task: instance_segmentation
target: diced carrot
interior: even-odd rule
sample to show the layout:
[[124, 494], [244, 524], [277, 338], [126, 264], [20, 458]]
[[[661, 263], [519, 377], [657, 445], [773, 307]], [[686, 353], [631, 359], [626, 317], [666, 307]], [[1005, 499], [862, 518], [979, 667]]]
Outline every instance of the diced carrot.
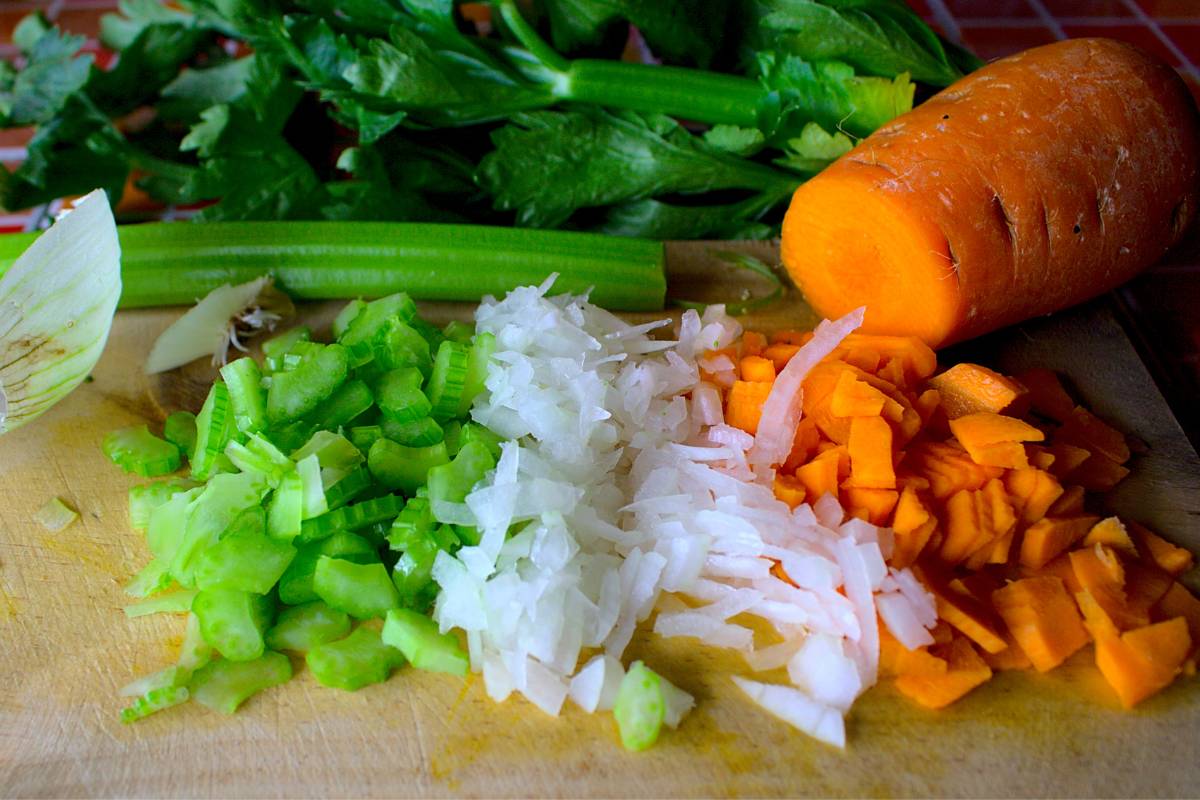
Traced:
[[1066, 474], [1064, 479], [1093, 491], [1109, 491], [1129, 474], [1129, 469], [1119, 464], [1101, 453], [1095, 452], [1078, 467]]
[[1173, 577], [1156, 566], [1139, 561], [1122, 559], [1126, 580], [1126, 594], [1131, 608], [1143, 618], [1152, 619], [1152, 610], [1169, 590], [1175, 581]]
[[889, 564], [898, 569], [912, 565], [918, 558], [929, 543], [939, 524], [937, 517], [930, 517], [926, 522], [908, 531], [903, 532], [895, 531], [893, 554]]
[[839, 482], [838, 469], [839, 455], [834, 449], [818, 456], [808, 463], [798, 468], [795, 473], [796, 479], [803, 487], [809, 500], [813, 503], [827, 493], [837, 496]]
[[977, 412], [956, 417], [950, 421], [950, 429], [969, 454], [973, 448], [1004, 442], [1041, 442], [1046, 437], [1042, 431], [1019, 419], [991, 412]]
[[1088, 547], [1098, 544], [1102, 544], [1127, 553], [1134, 557], [1137, 557], [1137, 549], [1124, 524], [1116, 517], [1107, 517], [1095, 524], [1082, 541], [1083, 546]]
[[1190, 552], [1167, 541], [1144, 526], [1130, 521], [1128, 529], [1142, 558], [1150, 561], [1172, 576], [1177, 576], [1192, 568], [1194, 558]]
[[879, 665], [881, 674], [888, 676], [910, 675], [915, 676], [930, 676], [943, 675], [947, 672], [948, 666], [946, 661], [930, 654], [927, 647], [920, 647], [914, 650], [909, 650], [893, 637], [884, 624], [879, 626], [880, 647], [880, 660]]
[[1031, 577], [1017, 580], [991, 594], [993, 605], [1016, 640], [1038, 671], [1045, 672], [1055, 667], [1087, 643], [1088, 635], [1075, 602], [1067, 592], [1061, 580], [1054, 577]]
[[781, 371], [800, 348], [800, 346], [791, 344], [772, 344], [762, 351], [761, 355], [771, 360], [777, 371]]
[[1157, 622], [1182, 616], [1186, 621], [1192, 643], [1188, 658], [1194, 659], [1200, 650], [1200, 601], [1184, 585], [1174, 582], [1153, 608], [1153, 617]]
[[940, 392], [942, 404], [951, 420], [977, 412], [1000, 412], [1009, 406], [1023, 391], [1023, 387], [1000, 374], [976, 364], [960, 363], [940, 374], [929, 379], [929, 384]]
[[867, 348], [855, 348], [839, 355], [845, 362], [865, 371], [873, 373], [878, 370], [882, 359], [881, 354], [877, 351]]
[[930, 652], [945, 659], [948, 668], [944, 674], [923, 675], [917, 674], [901, 674], [895, 680], [895, 685], [900, 692], [921, 705], [930, 708], [942, 708], [960, 698], [992, 677], [991, 669], [975, 650], [967, 639], [956, 637], [947, 645], [933, 645]]
[[1033, 467], [1009, 471], [1004, 478], [1005, 485], [1020, 515], [1021, 521], [1027, 525], [1032, 524], [1044, 517], [1050, 507], [1063, 493], [1063, 488], [1055, 478], [1045, 471]]
[[924, 423], [928, 423], [931, 418], [940, 407], [941, 401], [940, 393], [935, 389], [927, 389], [918, 396], [913, 405]]
[[885, 526], [887, 521], [898, 501], [899, 494], [896, 490], [873, 488], [865, 488], [849, 486], [843, 488], [844, 498], [849, 516], [861, 518], [877, 526]]
[[851, 466], [850, 481], [852, 486], [860, 488], [894, 489], [896, 485], [892, 447], [892, 430], [885, 420], [877, 416], [860, 416], [851, 418], [850, 434], [847, 448], [849, 453]]
[[1008, 631], [1004, 632], [1006, 648], [994, 654], [986, 652], [981, 653], [982, 657], [994, 671], [1023, 670], [1032, 668], [1032, 663], [1028, 656]]
[[859, 380], [852, 372], [846, 371], [840, 374], [830, 399], [830, 409], [833, 414], [840, 417], [876, 416], [881, 414], [885, 404], [890, 399], [880, 391], [864, 381]]
[[1096, 640], [1096, 663], [1106, 680], [1115, 691], [1124, 707], [1130, 708], [1169, 685], [1179, 673], [1192, 645], [1186, 620], [1182, 617], [1175, 618], [1128, 631], [1118, 636], [1105, 636]]
[[768, 342], [766, 336], [761, 333], [754, 331], [745, 331], [742, 335], [742, 353], [743, 357], [750, 356], [760, 356], [768, 346]]
[[921, 380], [933, 374], [937, 366], [937, 360], [935, 352], [920, 340], [914, 337], [893, 336], [852, 333], [839, 346], [847, 350], [868, 349], [878, 352], [882, 358], [898, 359], [914, 379]]
[[814, 420], [809, 417], [802, 417], [797, 427], [792, 450], [783, 466], [783, 471], [793, 471], [801, 465], [807, 462], [814, 453], [820, 442], [820, 433]]
[[747, 381], [771, 383], [775, 380], [776, 372], [774, 364], [769, 359], [754, 355], [743, 357], [740, 362], [741, 379]]
[[1056, 373], [1048, 369], [1034, 368], [1019, 373], [1014, 377], [1028, 390], [1031, 406], [1035, 412], [1051, 419], [1062, 422], [1069, 418], [1075, 407], [1075, 402], [1064, 389]]
[[948, 564], [957, 564], [966, 559], [969, 555], [985, 545], [992, 539], [992, 532], [987, 524], [988, 520], [981, 518], [980, 505], [976, 498], [976, 493], [969, 490], [962, 490], [950, 496], [945, 505], [944, 537], [940, 547], [939, 558]]
[[1037, 468], [1050, 471], [1057, 457], [1047, 449], [1042, 447], [1032, 446], [1027, 446], [1025, 450], [1028, 456], [1028, 463]]
[[1064, 489], [1062, 493], [1051, 505], [1045, 513], [1049, 516], [1062, 517], [1082, 514], [1085, 509], [1085, 490], [1080, 486], [1069, 486]]
[[906, 460], [911, 470], [930, 481], [930, 492], [936, 499], [943, 500], [959, 490], [978, 490], [990, 480], [1004, 474], [1002, 469], [976, 464], [956, 442], [940, 442], [922, 441], [909, 448]]
[[774, 479], [773, 486], [774, 493], [777, 498], [787, 504], [793, 510], [804, 501], [806, 496], [805, 487], [793, 476], [777, 473]]
[[1069, 557], [1076, 578], [1083, 591], [1090, 596], [1118, 630], [1127, 630], [1149, 624], [1149, 606], [1141, 610], [1134, 608], [1126, 594], [1124, 569], [1114, 551], [1098, 544], [1091, 547], [1070, 552]]
[[1028, 528], [1023, 536], [1019, 557], [1020, 563], [1035, 570], [1039, 568], [1066, 550], [1085, 536], [1098, 519], [1092, 516], [1081, 516], [1068, 518], [1042, 518]]
[[1085, 627], [1094, 641], [1100, 641], [1109, 637], [1116, 637], [1120, 635], [1120, 630], [1101, 605], [1089, 591], [1083, 590], [1075, 593], [1076, 604], [1083, 616]]
[[1069, 594], [1074, 595], [1082, 589], [1075, 575], [1068, 553], [1064, 553], [1037, 569], [1033, 569], [1018, 564], [1017, 574], [1021, 577], [1037, 577], [1041, 576], [1056, 577], [1062, 581]]
[[729, 392], [726, 403], [725, 416], [727, 424], [741, 429], [751, 434], [755, 434], [762, 414], [762, 407], [770, 392], [772, 384], [740, 380], [735, 382]]
[[813, 331], [789, 330], [776, 331], [769, 336], [771, 344], [786, 344], [798, 346], [802, 346], [813, 338]]
[[893, 357], [887, 359], [883, 365], [876, 370], [876, 374], [881, 378], [889, 382], [898, 387], [905, 387], [908, 382], [903, 360], [899, 357]]
[[1094, 453], [1098, 453], [1119, 464], [1125, 463], [1130, 458], [1130, 450], [1124, 435], [1082, 407], [1075, 407], [1056, 435], [1057, 439], [1083, 447]]
[[1049, 446], [1050, 452], [1054, 455], [1055, 459], [1050, 471], [1061, 479], [1072, 472], [1089, 459], [1092, 454], [1089, 450], [1060, 441], [1054, 441]]
[[991, 608], [964, 592], [955, 591], [952, 587], [939, 581], [928, 581], [925, 585], [933, 595], [936, 603], [939, 618], [955, 628], [988, 653], [998, 653], [1007, 646], [1003, 635], [1004, 627]]

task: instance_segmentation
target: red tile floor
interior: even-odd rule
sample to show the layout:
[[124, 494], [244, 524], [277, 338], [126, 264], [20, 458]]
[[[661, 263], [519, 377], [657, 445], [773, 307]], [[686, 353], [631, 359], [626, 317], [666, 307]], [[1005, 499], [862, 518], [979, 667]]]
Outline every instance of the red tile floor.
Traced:
[[[1200, 0], [909, 0], [910, 4], [949, 39], [963, 42], [986, 60], [1067, 37], [1104, 36], [1130, 41], [1160, 56], [1179, 71], [1200, 103]], [[1194, 443], [1200, 445], [1200, 330], [1200, 226], [1187, 243], [1115, 295], [1126, 315], [1131, 332]], [[11, 29], [22, 16], [38, 8], [73, 32], [95, 36], [101, 16], [114, 8], [117, 0], [52, 0], [48, 2], [0, 0], [0, 59], [16, 55], [11, 42]], [[28, 131], [0, 131], [0, 162], [10, 165], [21, 160]], [[46, 209], [20, 214], [0, 214], [0, 232], [26, 229], [46, 213]]]

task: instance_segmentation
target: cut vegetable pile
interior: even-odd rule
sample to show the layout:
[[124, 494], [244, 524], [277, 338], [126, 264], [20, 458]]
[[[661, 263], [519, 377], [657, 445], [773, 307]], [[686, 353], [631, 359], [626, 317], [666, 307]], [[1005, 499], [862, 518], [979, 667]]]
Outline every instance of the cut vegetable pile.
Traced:
[[[1070, 401], [1045, 372], [1014, 381], [965, 363], [936, 376], [936, 356], [916, 340], [855, 334], [862, 310], [806, 333], [748, 334], [718, 307], [685, 313], [671, 341], [650, 336], [666, 322], [634, 326], [574, 295], [548, 295], [554, 279], [481, 303], [473, 326], [430, 327], [403, 294], [348, 305], [334, 323], [335, 344], [316, 344], [302, 327], [264, 343], [264, 364], [245, 357], [226, 365], [199, 415], [172, 414], [161, 439], [142, 428], [116, 432], [104, 442], [109, 457], [134, 473], [163, 476], [190, 460], [191, 479], [174, 478], [130, 491], [131, 516], [156, 557], [129, 588], [143, 599], [129, 613], [187, 612], [188, 633], [179, 663], [126, 688], [137, 699], [123, 714], [130, 721], [191, 698], [224, 712], [292, 674], [284, 651], [301, 652], [318, 682], [351, 691], [384, 680], [401, 664], [452, 674], [481, 673], [487, 693], [499, 702], [516, 692], [553, 716], [570, 700], [586, 712], [612, 710], [625, 747], [642, 750], [684, 719], [693, 699], [639, 661], [626, 670], [622, 660], [637, 626], [739, 652], [765, 679], [733, 678], [749, 700], [819, 740], [843, 747], [845, 713], [882, 673], [918, 702], [939, 707], [966, 693], [1004, 665], [1049, 668], [1094, 637], [1101, 669], [1127, 704], [1149, 695], [1193, 663], [1200, 604], [1178, 583], [1155, 581], [1165, 557], [1175, 575], [1191, 561], [1149, 532], [1082, 515], [1084, 488], [1109, 488], [1123, 473], [1123, 438]], [[1061, 422], [1045, 447], [1044, 418], [1001, 416], [1015, 406]], [[1090, 548], [1061, 555], [1080, 539]]]

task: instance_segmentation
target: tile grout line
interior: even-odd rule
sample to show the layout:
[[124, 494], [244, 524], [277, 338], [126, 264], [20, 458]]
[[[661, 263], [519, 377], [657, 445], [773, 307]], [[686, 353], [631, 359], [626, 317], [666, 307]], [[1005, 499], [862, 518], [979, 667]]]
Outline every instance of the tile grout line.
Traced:
[[1157, 21], [1152, 17], [1146, 14], [1134, 0], [1122, 0], [1123, 5], [1133, 13], [1138, 20], [1152, 31], [1155, 35], [1171, 52], [1180, 62], [1183, 67], [1193, 79], [1200, 80], [1200, 71], [1163, 31]]
[[1060, 23], [1049, 11], [1041, 0], [1026, 0], [1035, 11], [1039, 18], [1057, 39], [1061, 40], [1068, 38]]
[[963, 42], [961, 29], [958, 23], [945, 4], [943, 0], [927, 0], [927, 4], [934, 19], [944, 29], [947, 36], [958, 44]]

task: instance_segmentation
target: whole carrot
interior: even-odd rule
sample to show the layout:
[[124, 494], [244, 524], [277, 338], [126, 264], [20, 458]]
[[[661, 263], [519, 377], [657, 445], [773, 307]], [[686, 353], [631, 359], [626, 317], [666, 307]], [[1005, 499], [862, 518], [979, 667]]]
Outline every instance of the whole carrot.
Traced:
[[1132, 46], [1105, 39], [1076, 39], [1036, 48], [987, 65], [876, 132], [795, 193], [783, 225], [782, 258], [790, 273], [817, 312], [831, 319], [866, 304], [865, 332], [916, 335], [935, 348], [1075, 304], [1124, 282], [1160, 258], [1178, 240], [1195, 217], [1200, 199], [1200, 118], [1185, 85], [1171, 68]]

